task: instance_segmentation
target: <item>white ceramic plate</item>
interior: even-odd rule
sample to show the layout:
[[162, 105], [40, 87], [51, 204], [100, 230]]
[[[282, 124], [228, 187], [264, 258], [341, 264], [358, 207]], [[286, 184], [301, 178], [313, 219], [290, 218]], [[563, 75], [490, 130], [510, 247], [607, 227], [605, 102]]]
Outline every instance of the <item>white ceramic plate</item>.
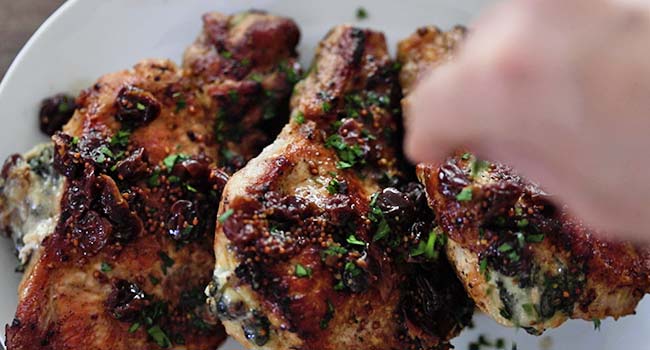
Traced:
[[[45, 138], [38, 132], [36, 116], [39, 102], [43, 98], [59, 92], [75, 93], [88, 86], [102, 74], [130, 67], [140, 59], [154, 57], [172, 58], [178, 62], [185, 47], [191, 43], [201, 27], [200, 15], [205, 12], [216, 10], [230, 13], [251, 8], [259, 8], [294, 18], [300, 25], [302, 32], [300, 50], [302, 61], [307, 67], [316, 44], [333, 25], [348, 22], [383, 30], [387, 35], [391, 46], [414, 31], [419, 25], [432, 24], [447, 28], [457, 23], [469, 24], [482, 8], [496, 0], [407, 0], [363, 1], [339, 0], [317, 1], [293, 0], [248, 0], [244, 1], [210, 0], [71, 0], [64, 5], [38, 30], [18, 56], [0, 85], [0, 158], [5, 159], [10, 153], [23, 152]], [[650, 301], [647, 297], [639, 307], [637, 316], [625, 318], [616, 322], [610, 320], [604, 321], [600, 332], [595, 331], [592, 323], [577, 321], [570, 322], [558, 330], [548, 332], [542, 337], [531, 337], [524, 332], [502, 328], [484, 316], [477, 316], [475, 320], [476, 327], [465, 331], [454, 343], [458, 349], [467, 350], [469, 343], [476, 340], [481, 333], [490, 339], [505, 338], [508, 350], [514, 340], [520, 350], [581, 350], [650, 349]], [[16, 302], [16, 290], [20, 276], [13, 271], [16, 264], [10, 240], [0, 240], [0, 326], [12, 321]], [[361, 22], [356, 21], [355, 12], [360, 5], [369, 11], [369, 18]], [[230, 340], [222, 349], [241, 349], [241, 346]], [[4, 331], [0, 337], [4, 341]]]

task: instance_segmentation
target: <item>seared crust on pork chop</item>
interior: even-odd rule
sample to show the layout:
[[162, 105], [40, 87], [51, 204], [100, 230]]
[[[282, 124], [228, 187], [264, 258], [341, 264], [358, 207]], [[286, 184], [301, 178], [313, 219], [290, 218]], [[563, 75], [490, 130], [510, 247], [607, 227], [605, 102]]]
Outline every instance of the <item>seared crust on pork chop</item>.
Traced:
[[396, 67], [389, 58], [383, 34], [341, 25], [332, 30], [321, 43], [309, 74], [296, 88], [292, 101], [292, 117], [275, 142], [231, 178], [224, 191], [215, 239], [216, 266], [213, 282], [208, 289], [211, 310], [221, 318], [229, 334], [253, 349], [448, 349], [449, 342], [471, 318], [473, 306], [445, 260], [437, 258], [442, 237], [433, 227], [433, 216], [427, 206], [421, 185], [409, 182], [408, 169], [399, 157], [400, 132], [399, 101]]
[[[54, 152], [44, 164], [64, 178], [57, 195], [49, 199], [57, 205], [52, 231], [34, 239], [40, 240], [24, 253], [32, 255], [19, 291], [19, 303], [14, 322], [7, 326], [7, 349], [130, 349], [216, 349], [225, 338], [223, 327], [206, 311], [204, 290], [210, 279], [214, 264], [213, 241], [217, 207], [229, 172], [236, 170], [257, 154], [277, 134], [266, 125], [273, 119], [282, 124], [296, 72], [295, 49], [299, 36], [297, 26], [290, 20], [257, 12], [249, 12], [235, 16], [212, 13], [204, 16], [204, 32], [187, 51], [183, 71], [167, 60], [145, 60], [132, 69], [103, 76], [77, 99], [77, 111], [62, 132], [54, 136]], [[3, 171], [1, 204], [19, 199], [6, 195], [20, 185], [25, 199], [39, 195], [29, 191], [30, 185], [43, 182], [29, 156], [26, 161], [13, 156]], [[22, 234], [31, 234], [26, 221], [43, 218], [28, 210], [26, 215], [3, 215], [3, 227]], [[20, 175], [24, 181], [12, 181]]]
[[[470, 153], [460, 152], [441, 164], [420, 164], [417, 169], [417, 176], [426, 189], [430, 204], [436, 213], [440, 227], [449, 237], [447, 252], [451, 262], [478, 307], [503, 325], [522, 327], [532, 334], [539, 334], [548, 328], [558, 327], [569, 318], [592, 320], [633, 314], [640, 299], [650, 291], [650, 256], [647, 251], [628, 243], [614, 243], [598, 237], [569, 214], [566, 208], [556, 206], [553, 199], [535, 184], [517, 175], [514, 170], [504, 165], [480, 160]], [[406, 93], [429, 70], [451, 60], [464, 31], [457, 28], [450, 32], [443, 32], [433, 26], [421, 29], [399, 44], [398, 55], [402, 64], [401, 80]]]

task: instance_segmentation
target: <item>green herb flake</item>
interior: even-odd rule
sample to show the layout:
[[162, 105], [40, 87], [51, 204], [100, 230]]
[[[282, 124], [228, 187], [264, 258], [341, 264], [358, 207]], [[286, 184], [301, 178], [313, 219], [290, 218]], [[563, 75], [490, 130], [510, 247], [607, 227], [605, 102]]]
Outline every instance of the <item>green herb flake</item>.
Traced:
[[337, 291], [341, 291], [345, 289], [345, 285], [344, 285], [343, 281], [338, 281], [336, 285], [335, 283], [334, 290]]
[[340, 190], [340, 183], [336, 178], [332, 178], [326, 188], [330, 194], [335, 194], [339, 192]]
[[323, 250], [323, 255], [333, 256], [342, 255], [347, 253], [347, 249], [341, 246], [337, 245], [333, 245]]
[[79, 137], [76, 137], [76, 136], [72, 138], [72, 140], [71, 144], [74, 146], [76, 146], [79, 142], [80, 141]]
[[249, 76], [249, 79], [254, 81], [258, 83], [262, 83], [263, 81], [263, 76], [259, 73], [254, 73]]
[[111, 146], [115, 146], [124, 147], [128, 146], [130, 135], [131, 137], [131, 132], [127, 130], [121, 130], [111, 137], [110, 142]]
[[338, 161], [336, 164], [336, 168], [339, 169], [346, 169], [354, 167], [352, 166], [354, 165], [344, 161]]
[[526, 303], [528, 304], [522, 304], [522, 308], [526, 314], [530, 317], [532, 317], [536, 315], [536, 308], [534, 304]]
[[139, 102], [136, 103], [136, 108], [141, 111], [142, 111], [146, 110], [146, 106], [143, 104]]
[[480, 160], [473, 158], [470, 163], [470, 176], [471, 178], [475, 178], [479, 176], [480, 174], [489, 169], [491, 165], [488, 161]]
[[193, 193], [197, 193], [199, 191], [196, 188], [189, 184], [185, 184], [185, 186], [186, 190]]
[[147, 332], [156, 343], [159, 347], [167, 348], [171, 346], [171, 342], [167, 335], [166, 334], [160, 327], [161, 326], [156, 325], [148, 329]]
[[480, 260], [480, 265], [479, 270], [481, 274], [485, 276], [486, 281], [489, 281], [490, 279], [490, 273], [488, 267], [488, 260], [485, 258], [484, 258]]
[[163, 164], [170, 172], [171, 170], [175, 164], [189, 159], [189, 156], [188, 156], [184, 154], [172, 154], [163, 159]]
[[373, 237], [373, 241], [375, 242], [383, 239], [389, 235], [391, 231], [389, 226], [387, 220], [382, 217], [381, 221], [380, 221], [376, 232], [374, 236]]
[[140, 327], [140, 323], [136, 322], [131, 325], [128, 330], [129, 333], [135, 333]]
[[472, 156], [472, 154], [468, 152], [465, 152], [462, 156], [461, 158], [464, 160], [469, 160]]
[[112, 269], [111, 265], [105, 262], [101, 262], [100, 268], [101, 272], [107, 273], [112, 271]]
[[175, 264], [175, 261], [164, 252], [160, 251], [162, 252], [159, 252], [159, 255], [162, 260], [162, 270], [165, 275], [167, 274], [167, 269], [171, 267]]
[[601, 330], [601, 325], [602, 321], [599, 319], [593, 318], [595, 319], [592, 319], [594, 326], [594, 330], [599, 331]]
[[222, 51], [221, 54], [221, 56], [227, 59], [231, 59], [233, 55], [232, 52], [228, 51]]
[[365, 246], [366, 244], [365, 242], [358, 239], [356, 237], [354, 234], [352, 234], [348, 236], [346, 240], [348, 244], [354, 245]]
[[332, 303], [328, 298], [327, 303], [327, 309], [326, 313], [320, 323], [320, 328], [324, 330], [324, 329], [328, 328], [329, 323], [332, 319], [334, 315], [335, 311], [334, 305]]
[[239, 95], [237, 91], [235, 90], [230, 90], [228, 93], [230, 99], [233, 103], [237, 103], [239, 99]]
[[470, 186], [465, 186], [461, 191], [461, 192], [456, 195], [456, 199], [459, 201], [471, 201], [472, 199], [472, 187]]
[[506, 252], [513, 251], [513, 246], [508, 243], [503, 243], [498, 247], [498, 251], [501, 252]]
[[430, 260], [434, 260], [438, 258], [439, 254], [438, 248], [444, 247], [447, 239], [445, 235], [441, 232], [439, 228], [435, 228], [430, 232], [428, 237], [426, 241], [422, 240], [419, 242], [418, 247], [411, 252], [412, 257], [423, 255]]
[[524, 227], [528, 226], [529, 222], [526, 218], [517, 221], [517, 226], [520, 228], [526, 228]]
[[359, 7], [356, 11], [356, 18], [359, 20], [363, 20], [368, 18], [368, 14], [367, 10], [363, 7]]
[[218, 217], [218, 222], [222, 224], [234, 213], [234, 209], [230, 208]]
[[301, 278], [310, 278], [312, 275], [312, 269], [308, 267], [306, 267], [300, 264], [296, 264], [295, 267], [295, 276]]
[[538, 243], [542, 242], [545, 238], [545, 235], [543, 233], [539, 234], [527, 235], [525, 239], [526, 239], [527, 242], [532, 243]]
[[329, 113], [331, 111], [332, 107], [330, 103], [326, 101], [322, 103], [322, 109], [324, 113]]
[[304, 124], [305, 120], [304, 114], [302, 112], [298, 112], [294, 118], [295, 122], [300, 125]]
[[156, 187], [160, 185], [160, 171], [159, 169], [155, 169], [152, 174], [149, 178], [147, 182], [148, 182], [149, 187]]
[[152, 284], [154, 285], [158, 285], [160, 283], [160, 279], [159, 279], [156, 277], [152, 275], [149, 275], [149, 279]]
[[70, 105], [66, 102], [61, 102], [57, 107], [57, 108], [60, 113], [64, 113], [70, 110]]

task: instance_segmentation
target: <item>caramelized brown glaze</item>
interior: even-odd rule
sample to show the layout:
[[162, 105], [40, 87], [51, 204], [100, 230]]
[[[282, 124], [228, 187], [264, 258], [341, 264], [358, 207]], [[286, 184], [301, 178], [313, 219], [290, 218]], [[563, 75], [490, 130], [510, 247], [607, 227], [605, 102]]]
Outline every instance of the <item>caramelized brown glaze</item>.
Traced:
[[428, 209], [421, 185], [409, 183], [408, 169], [399, 158], [400, 133], [399, 94], [395, 65], [388, 55], [383, 34], [341, 25], [333, 29], [321, 43], [310, 73], [296, 88], [292, 101], [292, 119], [272, 145], [231, 178], [224, 191], [215, 239], [217, 261], [213, 283], [208, 289], [212, 311], [222, 319], [229, 334], [254, 349], [448, 349], [450, 340], [471, 317], [473, 307], [444, 259], [437, 260], [438, 248], [434, 243], [427, 251], [426, 242], [434, 237], [432, 212]]
[[[149, 60], [139, 63], [131, 70], [105, 75], [78, 97], [76, 113], [63, 131], [54, 136], [54, 168], [66, 178], [62, 194], [60, 213], [56, 229], [33, 255], [20, 287], [19, 305], [13, 323], [7, 326], [7, 347], [12, 350], [25, 349], [214, 349], [226, 338], [222, 326], [206, 312], [203, 290], [209, 281], [214, 263], [212, 244], [218, 204], [228, 175], [256, 155], [276, 134], [266, 126], [271, 116], [281, 123], [296, 72], [295, 49], [299, 35], [296, 25], [290, 20], [256, 12], [230, 16], [213, 13], [204, 17], [204, 32], [185, 55], [185, 71], [166, 60]], [[236, 130], [251, 131], [245, 135], [237, 134]]]
[[[466, 152], [460, 152], [441, 164], [420, 164], [417, 171], [420, 181], [425, 185], [430, 204], [438, 216], [439, 224], [450, 240], [447, 250], [452, 263], [478, 307], [504, 325], [524, 327], [527, 331], [537, 334], [548, 328], [560, 326], [568, 317], [591, 320], [632, 314], [641, 298], [650, 291], [650, 257], [646, 250], [629, 243], [614, 243], [601, 238], [570, 215], [566, 208], [556, 206], [553, 199], [535, 184], [517, 175], [515, 171], [505, 165], [483, 161]], [[431, 27], [422, 29], [400, 44], [398, 56], [403, 60], [402, 81], [406, 92], [422, 75], [425, 67], [434, 68], [452, 58], [462, 30], [455, 29], [447, 34]]]

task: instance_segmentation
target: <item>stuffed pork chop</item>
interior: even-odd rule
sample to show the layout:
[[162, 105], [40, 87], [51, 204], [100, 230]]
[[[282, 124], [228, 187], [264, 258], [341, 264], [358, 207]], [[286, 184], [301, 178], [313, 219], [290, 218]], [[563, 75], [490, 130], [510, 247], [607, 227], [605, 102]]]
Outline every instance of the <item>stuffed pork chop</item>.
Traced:
[[[601, 238], [570, 215], [567, 208], [555, 206], [553, 199], [537, 185], [517, 175], [514, 170], [504, 165], [484, 161], [467, 152], [460, 152], [441, 164], [420, 164], [417, 170], [420, 181], [425, 185], [431, 206], [437, 214], [440, 227], [449, 237], [447, 253], [460, 278], [479, 308], [503, 325], [522, 327], [532, 334], [539, 334], [548, 328], [558, 327], [569, 318], [595, 320], [632, 314], [641, 298], [650, 291], [650, 256], [646, 250], [629, 243], [613, 243]], [[427, 71], [450, 60], [465, 32], [461, 27], [448, 32], [442, 32], [433, 26], [419, 30], [399, 45], [398, 57], [403, 66], [400, 77], [406, 94]]]
[[[19, 303], [14, 321], [7, 328], [7, 349], [215, 349], [226, 338], [222, 326], [205, 312], [204, 289], [210, 279], [214, 261], [212, 243], [216, 210], [227, 175], [219, 166], [231, 171], [240, 167], [276, 135], [267, 125], [270, 119], [282, 117], [293, 85], [298, 27], [290, 20], [250, 11], [233, 17], [214, 13], [204, 16], [204, 32], [186, 52], [184, 70], [165, 60], [146, 60], [129, 70], [106, 75], [77, 98], [77, 111], [61, 133], [54, 135], [54, 145], [41, 146], [24, 157], [12, 156], [2, 171], [2, 226], [13, 235], [20, 249], [20, 257], [28, 264], [19, 291]], [[236, 133], [241, 129], [251, 130], [249, 134]]]
[[332, 30], [320, 44], [309, 75], [298, 84], [292, 98], [292, 119], [272, 145], [231, 178], [224, 191], [215, 239], [216, 266], [214, 280], [207, 290], [211, 310], [221, 318], [229, 334], [253, 349], [448, 349], [449, 342], [471, 318], [473, 306], [445, 260], [437, 258], [443, 238], [433, 226], [433, 218], [420, 185], [408, 182], [407, 168], [399, 157], [400, 136], [399, 95], [395, 63], [389, 58], [383, 34], [343, 25]]

